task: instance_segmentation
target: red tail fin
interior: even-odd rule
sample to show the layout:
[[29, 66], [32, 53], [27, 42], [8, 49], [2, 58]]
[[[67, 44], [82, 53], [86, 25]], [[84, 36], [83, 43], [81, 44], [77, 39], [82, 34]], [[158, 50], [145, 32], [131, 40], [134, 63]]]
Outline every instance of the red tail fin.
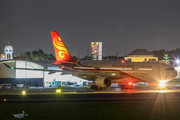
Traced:
[[58, 31], [51, 31], [51, 33], [54, 49], [57, 62], [55, 63], [59, 62], [57, 63], [62, 62], [75, 62], [75, 61], [71, 56], [67, 50], [63, 42], [57, 32]]

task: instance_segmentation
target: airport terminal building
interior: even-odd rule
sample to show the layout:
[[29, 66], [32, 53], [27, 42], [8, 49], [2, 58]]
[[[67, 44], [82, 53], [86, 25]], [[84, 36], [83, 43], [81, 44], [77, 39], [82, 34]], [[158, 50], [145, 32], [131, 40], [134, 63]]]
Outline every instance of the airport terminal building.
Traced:
[[[86, 86], [88, 85], [88, 81], [76, 77], [71, 75], [61, 75], [61, 72], [51, 73], [47, 71], [43, 71], [43, 69], [52, 70], [60, 70], [59, 68], [54, 65], [50, 64], [54, 61], [33, 61], [21, 60], [17, 60], [11, 59], [13, 60], [6, 60], [0, 61], [0, 84], [8, 83], [14, 85], [12, 86], [16, 86], [18, 84], [23, 84], [29, 86], [33, 86], [37, 87], [42, 86], [46, 87], [61, 86]], [[25, 70], [13, 69], [14, 68], [18, 68], [42, 69], [42, 71], [29, 70]], [[6, 67], [3, 63], [5, 63], [13, 68], [12, 69]]]
[[[4, 54], [1, 54], [0, 67], [0, 84], [11, 84], [14, 86], [16, 86], [18, 84], [22, 84], [26, 86], [30, 86], [39, 87], [39, 86], [47, 87], [70, 86], [86, 86], [88, 85], [88, 81], [75, 77], [71, 75], [61, 75], [61, 72], [58, 72], [52, 73], [47, 70], [61, 70], [61, 69], [52, 64], [54, 61], [30, 61], [20, 58], [13, 59], [13, 48], [11, 45], [7, 45], [4, 49]], [[19, 68], [38, 69], [42, 69], [42, 71], [31, 70], [27, 70], [13, 69], [14, 68]], [[4, 63], [13, 68], [11, 69], [6, 67], [3, 63]], [[43, 71], [46, 70], [48, 71]]]
[[38, 71], [26, 70], [10, 69], [6, 67], [3, 63], [5, 63], [10, 66], [12, 67], [23, 68], [41, 69], [45, 68], [43, 66], [29, 61], [15, 60], [5, 60], [0, 62], [0, 84], [6, 83], [13, 84], [11, 85], [16, 86], [18, 84], [23, 84], [29, 86], [43, 86], [43, 71]]

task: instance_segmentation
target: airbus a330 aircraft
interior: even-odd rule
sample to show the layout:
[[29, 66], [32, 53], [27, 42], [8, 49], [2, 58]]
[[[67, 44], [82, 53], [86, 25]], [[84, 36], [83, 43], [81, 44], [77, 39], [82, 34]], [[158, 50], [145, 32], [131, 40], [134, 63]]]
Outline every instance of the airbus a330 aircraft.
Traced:
[[[108, 87], [113, 83], [124, 83], [128, 84], [140, 82], [156, 83], [160, 83], [161, 87], [164, 87], [165, 82], [166, 82], [173, 79], [177, 76], [177, 72], [173, 67], [173, 66], [158, 62], [140, 62], [134, 63], [136, 62], [120, 61], [80, 61], [73, 59], [67, 50], [63, 42], [60, 37], [56, 31], [51, 31], [51, 33], [55, 54], [56, 58], [56, 62], [52, 63], [62, 69], [63, 70], [52, 70], [32, 69], [25, 69], [27, 70], [32, 70], [49, 71], [50, 73], [59, 72], [63, 72], [60, 74], [64, 75], [67, 74], [71, 74], [80, 78], [87, 79], [85, 80], [93, 81], [94, 85], [91, 86], [92, 89], [96, 89], [104, 87]], [[4, 63], [8, 68], [15, 69], [23, 69], [23, 70], [26, 68], [15, 68], [11, 67]]]
[[177, 71], [174, 69], [172, 65], [168, 65], [163, 63], [155, 62], [142, 62], [134, 63], [136, 62], [118, 61], [78, 61], [72, 58], [68, 51], [67, 50], [63, 42], [60, 37], [56, 31], [51, 31], [51, 34], [53, 42], [54, 49], [56, 57], [56, 62], [52, 63], [66, 71], [61, 72], [63, 73], [61, 74], [67, 74], [71, 73], [73, 75], [87, 80], [94, 81], [94, 85], [91, 86], [91, 88], [104, 87], [108, 87], [113, 83], [129, 83], [129, 84], [138, 82], [159, 83], [164, 84], [164, 82], [174, 79], [177, 75]]

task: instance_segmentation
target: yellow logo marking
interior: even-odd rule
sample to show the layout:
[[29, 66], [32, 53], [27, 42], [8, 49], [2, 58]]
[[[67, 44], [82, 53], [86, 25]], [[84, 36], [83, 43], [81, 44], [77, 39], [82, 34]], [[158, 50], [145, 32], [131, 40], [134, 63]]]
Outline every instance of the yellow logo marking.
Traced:
[[57, 38], [57, 35], [53, 40], [53, 45], [59, 50], [58, 53], [59, 51], [59, 56], [60, 58], [64, 58], [65, 56], [66, 55], [64, 54], [69, 55], [67, 50], [64, 45], [60, 37]]

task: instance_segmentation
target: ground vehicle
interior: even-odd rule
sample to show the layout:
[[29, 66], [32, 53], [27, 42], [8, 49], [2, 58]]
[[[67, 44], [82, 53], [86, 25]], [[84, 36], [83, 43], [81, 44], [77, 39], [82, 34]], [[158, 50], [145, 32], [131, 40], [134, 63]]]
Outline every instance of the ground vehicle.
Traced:
[[13, 88], [12, 84], [7, 84], [9, 83], [5, 84], [7, 83], [3, 84], [0, 84], [0, 88], [5, 89], [9, 89]]
[[23, 84], [17, 84], [16, 87], [19, 88], [24, 88], [26, 86]]

